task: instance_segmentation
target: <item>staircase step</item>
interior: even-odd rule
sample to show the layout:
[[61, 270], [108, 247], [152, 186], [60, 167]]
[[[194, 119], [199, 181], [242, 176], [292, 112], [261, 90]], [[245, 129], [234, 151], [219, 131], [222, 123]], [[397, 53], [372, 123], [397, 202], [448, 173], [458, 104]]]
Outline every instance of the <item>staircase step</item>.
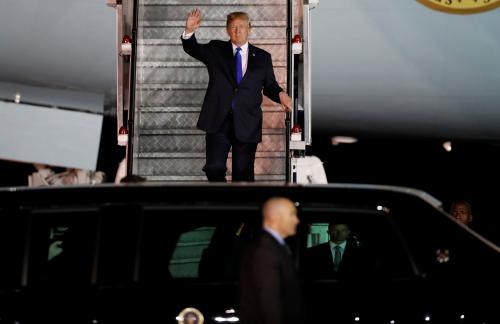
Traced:
[[[175, 157], [173, 158], [140, 158], [136, 160], [133, 166], [135, 170], [134, 173], [143, 176], [201, 176], [205, 175], [202, 169], [205, 163], [205, 158], [185, 158]], [[285, 173], [285, 157], [267, 158], [256, 157], [255, 162], [255, 175], [281, 175]], [[228, 174], [231, 174], [231, 158], [227, 160]]]
[[[159, 42], [152, 42], [148, 43], [147, 40], [141, 40], [138, 45], [138, 63], [154, 61], [153, 62], [173, 61], [177, 63], [182, 62], [199, 62], [184, 52], [180, 39], [176, 39], [168, 43], [167, 41]], [[271, 40], [267, 43], [261, 41], [263, 40], [256, 40], [251, 42], [254, 45], [265, 50], [270, 53], [274, 53], [272, 54], [273, 63], [283, 61], [286, 67], [286, 42], [279, 43], [277, 40]], [[209, 41], [199, 40], [200, 43], [206, 43]]]
[[[140, 108], [141, 114], [156, 113], [183, 113], [181, 112], [190, 113], [199, 113], [201, 109], [199, 106], [179, 106], [177, 107], [144, 107]], [[278, 105], [270, 105], [266, 106], [262, 106], [263, 113], [270, 112], [281, 112], [285, 111]]]
[[185, 154], [190, 154], [194, 152], [201, 152], [203, 155], [205, 151], [205, 135], [203, 134], [191, 135], [182, 134], [180, 135], [149, 135], [141, 134], [139, 141], [139, 146], [136, 152], [145, 153], [172, 153], [179, 152]]
[[[137, 64], [137, 84], [154, 83], [208, 83], [209, 79], [208, 73], [206, 68], [203, 64], [195, 62], [141, 62]], [[276, 80], [280, 83], [286, 82], [287, 74], [286, 63], [276, 61], [274, 69]]]
[[[181, 32], [177, 37], [173, 38], [180, 41], [180, 38], [185, 26], [185, 20], [165, 20], [163, 16], [158, 19], [143, 20], [139, 22], [139, 28], [163, 28], [165, 27], [180, 28]], [[251, 37], [254, 30], [265, 28], [275, 27], [280, 28], [286, 28], [287, 24], [286, 18], [285, 20], [254, 20], [250, 23], [252, 24], [252, 29], [249, 35]], [[197, 39], [200, 40], [200, 37], [198, 37], [198, 33], [204, 28], [213, 27], [222, 29], [225, 33], [226, 29], [226, 18], [224, 15], [224, 18], [219, 20], [204, 20], [201, 27], [196, 31]], [[225, 37], [228, 39], [227, 32]], [[214, 38], [209, 38], [208, 41]], [[156, 10], [154, 14], [157, 14]]]
[[[207, 179], [205, 175], [201, 175], [197, 176], [144, 176], [147, 182], [155, 182], [162, 183], [166, 182], [171, 183], [206, 183]], [[255, 175], [255, 181], [261, 183], [281, 183], [285, 182], [285, 175]], [[227, 181], [231, 181], [231, 176], [226, 176]]]
[[[180, 61], [142, 61], [137, 63], [137, 68], [192, 68], [205, 69], [206, 71], [206, 66], [202, 63], [198, 61], [194, 60], [190, 61], [186, 60], [182, 60]], [[286, 61], [273, 61], [273, 68], [286, 68]], [[196, 83], [196, 81], [192, 81], [191, 83]]]
[[[143, 90], [206, 90], [208, 84], [206, 83], [149, 83], [144, 85], [140, 84], [138, 88], [138, 89], [142, 91]], [[280, 84], [281, 87], [286, 87], [286, 84]]]
[[186, 183], [197, 183], [202, 182], [206, 183], [207, 179], [205, 175], [191, 176], [176, 175], [172, 176], [166, 176], [162, 175], [156, 176], [149, 176], [143, 175], [147, 182], [153, 182]]
[[[134, 153], [134, 158], [159, 158], [163, 159], [178, 158], [205, 158], [205, 152], [142, 152], [140, 153]], [[272, 151], [256, 151], [256, 157], [263, 158], [278, 158], [285, 157], [285, 152], [281, 151], [282, 152]], [[229, 152], [229, 157], [232, 157], [232, 152]]]
[[[142, 132], [139, 138], [139, 146], [136, 150], [141, 153], [173, 153], [177, 152], [194, 153], [200, 153], [205, 152], [205, 133], [191, 134], [192, 135], [183, 133], [177, 134], [146, 134]], [[282, 153], [285, 149], [285, 143], [284, 129], [280, 129], [281, 133], [275, 134], [263, 134], [261, 143], [259, 143], [258, 150], [258, 154], [265, 152], [277, 152]]]
[[202, 28], [210, 21], [219, 20], [224, 22], [225, 27], [228, 14], [235, 11], [243, 11], [248, 14], [253, 27], [257, 25], [252, 22], [263, 21], [287, 21], [286, 1], [282, 1], [264, 5], [253, 3], [234, 2], [233, 4], [225, 4], [217, 5], [210, 1], [201, 1], [197, 4], [183, 3], [172, 6], [172, 5], [159, 3], [153, 4], [144, 4], [139, 7], [139, 14], [142, 21], [149, 21], [153, 20], [162, 21], [172, 21], [179, 20], [185, 22], [187, 16], [190, 11], [198, 7], [202, 14]]
[[[185, 111], [165, 112], [167, 111], [153, 112], [147, 112], [141, 109], [141, 117], [139, 123], [140, 130], [149, 129], [195, 129], [199, 115], [199, 109], [187, 112]], [[284, 121], [286, 116], [284, 111], [281, 109], [278, 111], [264, 111], [263, 116], [263, 128], [285, 128], [285, 123]]]
[[[157, 39], [161, 38], [172, 39], [178, 39], [179, 41], [183, 31], [185, 23], [179, 26], [146, 26], [140, 27], [138, 34], [140, 39]], [[286, 26], [274, 27], [276, 26], [268, 26], [270, 27], [252, 28], [251, 34], [249, 36], [249, 42], [252, 43], [254, 39], [266, 38], [269, 39], [286, 39]], [[228, 36], [224, 27], [218, 26], [205, 26], [196, 31], [196, 37], [202, 39], [214, 39], [227, 40]]]
[[[179, 46], [182, 50], [182, 44], [180, 40], [180, 36], [173, 39], [166, 39], [162, 38], [156, 39], [138, 39], [137, 42], [139, 46]], [[286, 39], [270, 39], [262, 38], [260, 39], [255, 39], [252, 44], [259, 47], [267, 45], [279, 45], [286, 46]], [[198, 43], [207, 43], [212, 39], [204, 39], [197, 36]]]
[[186, 112], [192, 112], [199, 113], [201, 109], [199, 106], [179, 106], [175, 107], [171, 106], [169, 107], [141, 107], [140, 110], [141, 114], [154, 113], [174, 113], [179, 112], [177, 113]]
[[[285, 0], [211, 0], [210, 4], [214, 6], [219, 5], [227, 6], [238, 5], [265, 5], [286, 4]], [[180, 5], [190, 5], [197, 6], [206, 5], [207, 1], [205, 0], [141, 0], [140, 3], [142, 5], [173, 5], [171, 6]]]
[[196, 128], [197, 123], [199, 115], [199, 108], [195, 111], [187, 112], [182, 111], [178, 112], [146, 112], [142, 110], [140, 119], [139, 126], [141, 130], [148, 129], [192, 129]]
[[[144, 136], [145, 135], [201, 135], [205, 135], [204, 131], [196, 129], [144, 129], [140, 131], [140, 135]], [[261, 130], [263, 135], [285, 135], [285, 130], [283, 129], [265, 128]]]
[[[168, 105], [169, 106], [201, 106], [204, 98], [207, 86], [206, 84], [174, 84], [149, 83], [145, 84], [142, 84], [137, 87], [136, 97], [139, 101], [141, 107], [148, 107], [152, 106], [159, 107]], [[262, 106], [280, 105], [264, 96]], [[286, 89], [286, 85], [284, 84], [279, 85], [284, 89]]]

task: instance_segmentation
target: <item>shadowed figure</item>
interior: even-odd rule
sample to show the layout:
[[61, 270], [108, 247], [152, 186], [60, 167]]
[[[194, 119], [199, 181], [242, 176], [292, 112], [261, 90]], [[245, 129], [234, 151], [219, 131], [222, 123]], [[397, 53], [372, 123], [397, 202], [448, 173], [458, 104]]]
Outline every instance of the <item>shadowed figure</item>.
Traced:
[[91, 268], [89, 263], [88, 252], [85, 247], [84, 240], [81, 233], [74, 227], [69, 226], [64, 234], [61, 246], [62, 252], [51, 259], [47, 263], [46, 271], [44, 275], [44, 281], [49, 284], [63, 287], [67, 285], [84, 285], [90, 283], [90, 270]]
[[248, 324], [288, 324], [303, 323], [303, 310], [301, 293], [296, 271], [292, 258], [292, 254], [284, 239], [296, 234], [296, 228], [298, 224], [297, 211], [293, 202], [286, 198], [271, 198], [263, 205], [263, 228], [259, 235], [253, 241], [244, 255], [241, 267], [240, 279], [241, 297], [241, 322]]
[[320, 279], [342, 278], [359, 275], [373, 273], [374, 262], [370, 262], [369, 254], [358, 239], [351, 235], [351, 231], [348, 224], [342, 223], [330, 223], [328, 227], [328, 233], [330, 237], [329, 242], [312, 247], [306, 250], [305, 274], [307, 278]]

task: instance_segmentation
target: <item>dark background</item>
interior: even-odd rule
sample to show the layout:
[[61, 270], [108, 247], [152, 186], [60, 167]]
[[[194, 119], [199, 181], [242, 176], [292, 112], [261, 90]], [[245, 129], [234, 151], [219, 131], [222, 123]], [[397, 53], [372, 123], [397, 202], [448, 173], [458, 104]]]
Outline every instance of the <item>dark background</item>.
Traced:
[[406, 138], [373, 137], [365, 138], [361, 137], [357, 143], [349, 144], [331, 145], [331, 138], [324, 134], [313, 134], [313, 144], [308, 154], [315, 155], [323, 160], [329, 183], [365, 183], [413, 187], [427, 192], [442, 202], [444, 209], [448, 211], [452, 200], [467, 200], [471, 205], [474, 218], [471, 226], [498, 243], [500, 237], [499, 233], [500, 223], [497, 210], [500, 176], [497, 170], [500, 163], [500, 147], [498, 143], [475, 141], [452, 141], [452, 150], [448, 153], [443, 147], [443, 141]]

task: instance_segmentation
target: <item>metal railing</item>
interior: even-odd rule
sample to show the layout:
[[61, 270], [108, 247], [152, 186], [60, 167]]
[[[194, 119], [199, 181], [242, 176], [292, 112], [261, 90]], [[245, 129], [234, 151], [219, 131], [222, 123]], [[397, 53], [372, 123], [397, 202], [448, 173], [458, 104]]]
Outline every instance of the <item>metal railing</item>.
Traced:
[[[301, 41], [301, 46], [302, 50], [297, 51], [301, 54], [293, 54], [293, 49], [289, 46], [288, 53], [291, 58], [288, 65], [289, 75], [288, 84], [291, 85], [291, 96], [294, 100], [294, 107], [292, 117], [292, 125], [299, 125], [303, 133], [303, 139], [292, 141], [290, 128], [287, 124], [287, 182], [296, 182], [297, 166], [297, 161], [296, 157], [305, 156], [306, 150], [306, 146], [312, 145], [311, 98], [311, 19], [310, 12], [319, 2], [319, 0], [299, 0], [302, 10], [301, 14], [302, 22], [302, 30], [298, 31]], [[303, 106], [301, 107], [299, 103], [299, 91], [302, 91]], [[293, 9], [289, 7], [289, 19], [295, 17], [293, 13]], [[287, 43], [292, 39], [289, 33]], [[289, 29], [293, 24], [293, 19], [289, 24]], [[300, 64], [299, 58], [302, 58], [302, 64]], [[303, 116], [298, 113], [303, 111]], [[296, 72], [297, 77], [293, 76]], [[298, 81], [301, 76], [301, 82]]]
[[311, 119], [312, 115], [311, 96], [311, 18], [310, 11], [318, 4], [319, 0], [305, 0], [303, 8], [303, 44], [305, 45], [303, 49], [303, 73], [304, 109], [304, 140], [307, 145], [312, 145], [312, 124]]
[[132, 50], [130, 60], [130, 81], [129, 86], [130, 92], [128, 122], [129, 137], [128, 138], [127, 161], [127, 175], [132, 175], [133, 165], [133, 148], [135, 129], [134, 131], [135, 112], [136, 74], [137, 40], [138, 32], [137, 34], [138, 21], [139, 0], [133, 0], [133, 12], [132, 35]]
[[[133, 148], [134, 127], [135, 97], [136, 64], [137, 42], [138, 10], [138, 0], [106, 0], [107, 6], [112, 7], [116, 9], [116, 35], [117, 57], [117, 96], [116, 105], [117, 131], [118, 145], [126, 145], [127, 174], [132, 174], [132, 164], [133, 160], [132, 156]], [[125, 35], [133, 35], [130, 37], [131, 53], [124, 53], [123, 42]], [[128, 135], [128, 140], [126, 144], [120, 142], [120, 132], [123, 126], [126, 128]]]
[[[287, 0], [287, 24], [286, 35], [287, 57], [287, 92], [290, 97], [294, 98], [293, 80], [294, 80], [293, 62], [292, 43], [291, 45], [293, 22], [293, 0]], [[293, 117], [291, 112], [286, 112], [285, 125], [285, 132], [286, 136], [285, 141], [286, 141], [285, 150], [286, 167], [285, 168], [285, 180], [288, 184], [291, 180], [291, 165], [290, 146], [291, 126]]]

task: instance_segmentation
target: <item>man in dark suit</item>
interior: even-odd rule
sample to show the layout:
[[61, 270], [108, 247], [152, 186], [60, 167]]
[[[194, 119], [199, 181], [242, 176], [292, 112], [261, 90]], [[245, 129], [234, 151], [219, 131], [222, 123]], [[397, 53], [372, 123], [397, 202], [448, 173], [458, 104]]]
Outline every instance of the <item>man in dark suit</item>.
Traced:
[[318, 279], [326, 279], [351, 277], [367, 273], [372, 269], [373, 264], [368, 261], [369, 257], [366, 251], [357, 239], [350, 237], [351, 232], [348, 225], [343, 223], [329, 223], [328, 232], [330, 236], [329, 242], [310, 248], [306, 251], [305, 260], [305, 273], [307, 278]]
[[276, 82], [271, 57], [269, 53], [248, 43], [248, 36], [251, 30], [251, 25], [248, 15], [243, 12], [235, 12], [228, 15], [226, 26], [230, 41], [211, 40], [208, 44], [198, 44], [194, 33], [201, 23], [201, 12], [195, 8], [187, 17], [185, 30], [181, 38], [184, 51], [206, 65], [209, 75], [209, 83], [198, 121], [197, 127], [206, 132], [206, 163], [203, 169], [209, 181], [226, 182], [226, 162], [229, 151], [232, 146], [232, 173], [233, 181], [254, 181], [254, 165], [256, 149], [262, 137], [262, 93], [274, 101], [283, 105], [287, 110], [291, 110], [292, 100]]
[[253, 241], [244, 255], [241, 265], [240, 279], [241, 297], [241, 322], [247, 324], [294, 324], [303, 323], [303, 310], [299, 284], [290, 250], [284, 240], [288, 236], [294, 235], [298, 224], [297, 211], [292, 201], [286, 198], [272, 198], [263, 205], [263, 229], [257, 238]]

